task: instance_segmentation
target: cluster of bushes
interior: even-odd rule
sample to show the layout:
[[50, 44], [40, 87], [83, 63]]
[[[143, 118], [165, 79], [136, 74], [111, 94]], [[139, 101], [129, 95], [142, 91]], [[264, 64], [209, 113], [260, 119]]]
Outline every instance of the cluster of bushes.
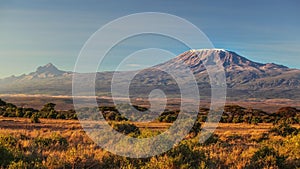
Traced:
[[300, 122], [300, 110], [297, 109], [293, 107], [283, 107], [279, 109], [277, 109], [279, 110], [272, 115], [276, 117], [276, 123], [282, 123], [295, 124], [299, 124]]
[[39, 137], [35, 138], [31, 138], [22, 134], [17, 136], [9, 135], [5, 135], [1, 134], [0, 137], [0, 168], [16, 169], [23, 168], [47, 168], [43, 166], [44, 155], [43, 154], [47, 151], [62, 150], [66, 150], [68, 147], [68, 143], [67, 139], [57, 134], [54, 134], [49, 137], [45, 138]]
[[246, 168], [252, 169], [259, 168], [276, 168], [280, 169], [289, 168], [300, 168], [300, 129], [293, 127], [285, 122], [281, 122], [278, 124], [274, 124], [274, 126], [270, 129], [268, 133], [263, 133], [266, 134], [267, 138], [262, 140], [260, 147], [252, 156], [249, 163]]
[[[282, 122], [289, 124], [299, 124], [300, 122], [300, 111], [295, 108], [291, 107], [286, 107], [280, 108], [277, 112], [273, 113], [268, 113], [258, 109], [249, 109], [236, 105], [229, 105], [225, 106], [224, 111], [220, 119], [220, 122], [225, 123], [246, 123], [250, 124], [267, 123], [284, 123]], [[174, 122], [176, 119], [179, 113], [178, 111], [165, 111], [159, 116], [158, 121], [163, 122]], [[198, 121], [203, 122], [207, 121], [207, 115], [209, 111], [209, 109], [202, 108], [199, 112], [198, 117]]]
[[172, 111], [166, 110], [168, 111], [164, 111], [158, 118], [158, 121], [161, 122], [165, 122], [170, 123], [175, 121], [179, 113], [179, 111]]
[[[14, 105], [10, 103], [3, 102], [0, 98], [0, 116], [9, 117], [21, 117], [32, 118], [32, 121], [39, 121], [33, 118], [65, 119], [77, 119], [79, 116], [81, 119], [85, 119], [97, 120], [103, 118], [108, 121], [127, 121], [128, 119], [120, 114], [118, 110], [120, 108], [121, 110], [128, 111], [126, 114], [131, 111], [137, 110], [142, 112], [147, 110], [147, 108], [137, 106], [123, 105], [117, 105], [120, 107], [108, 106], [103, 106], [91, 108], [86, 107], [80, 109], [75, 112], [75, 110], [61, 111], [55, 110], [55, 103], [47, 103], [40, 111], [30, 108], [21, 108]], [[299, 124], [300, 122], [300, 110], [292, 107], [284, 107], [280, 108], [277, 112], [273, 113], [268, 113], [258, 109], [246, 108], [236, 105], [228, 105], [224, 107], [224, 111], [221, 117], [220, 122], [225, 123], [247, 123], [251, 124], [264, 123], [276, 123]], [[179, 111], [164, 110], [166, 111], [162, 112], [156, 120], [160, 122], [164, 122], [171, 123], [176, 121]], [[200, 108], [198, 115], [198, 122], [204, 122], [207, 120], [207, 116], [209, 109], [204, 108]]]
[[16, 105], [9, 103], [7, 103], [0, 99], [0, 116], [7, 117], [18, 117], [31, 118], [32, 122], [39, 122], [38, 118], [60, 119], [77, 119], [76, 112], [73, 110], [63, 111], [59, 111], [55, 110], [55, 106], [57, 106], [53, 103], [47, 103], [46, 106], [45, 104], [41, 110], [37, 110], [32, 108], [27, 108], [17, 107]]
[[[70, 145], [66, 138], [59, 136], [60, 138], [54, 138], [58, 136], [51, 136], [46, 138], [37, 137], [39, 138], [19, 137], [8, 135], [1, 138], [2, 142], [0, 142], [0, 168], [64, 168], [68, 169], [83, 168], [139, 168], [146, 169], [155, 168], [159, 169], [178, 168], [235, 168], [243, 162], [242, 168], [254, 169], [259, 168], [295, 168], [299, 167], [299, 163], [297, 162], [297, 158], [289, 154], [284, 155], [270, 145], [268, 146], [262, 145], [257, 148], [252, 155], [245, 158], [239, 156], [235, 157], [237, 161], [233, 161], [229, 164], [221, 159], [217, 160], [212, 156], [210, 156], [210, 153], [218, 149], [227, 152], [231, 159], [230, 151], [232, 147], [228, 145], [225, 147], [219, 144], [219, 142], [211, 144], [200, 144], [196, 142], [199, 140], [184, 140], [165, 153], [148, 158], [139, 158], [141, 159], [123, 157], [104, 151], [94, 145]], [[299, 149], [295, 149], [298, 142], [300, 141], [295, 142], [295, 137], [299, 138], [299, 135], [290, 139], [279, 148], [288, 149], [292, 147], [293, 155], [299, 156]], [[27, 145], [21, 143], [26, 141], [31, 143]], [[249, 151], [249, 150], [238, 147], [242, 151]], [[7, 142], [8, 139], [12, 139], [12, 141]], [[8, 143], [3, 144], [4, 141]]]
[[33, 141], [35, 147], [38, 148], [46, 150], [46, 149], [50, 149], [55, 150], [53, 149], [63, 150], [67, 148], [69, 144], [66, 138], [62, 137], [63, 136], [56, 134], [54, 134], [50, 136], [52, 137], [47, 138], [41, 137], [34, 138]]
[[270, 131], [270, 133], [274, 133], [273, 134], [285, 137], [287, 136], [296, 135], [299, 133], [299, 129], [296, 128], [291, 126], [288, 124], [284, 122], [282, 123], [280, 123], [274, 126]]
[[73, 110], [63, 111], [59, 111], [55, 110], [55, 108], [56, 104], [52, 103], [46, 103], [48, 104], [44, 105], [42, 109], [37, 113], [39, 118], [57, 119], [77, 119], [77, 116], [75, 111]]
[[32, 108], [22, 108], [18, 107], [15, 105], [11, 103], [7, 103], [3, 101], [0, 98], [0, 116], [9, 117], [23, 117], [30, 118], [32, 115], [33, 114], [38, 112], [39, 111]]
[[77, 110], [77, 117], [79, 117], [81, 119], [87, 119], [94, 120], [98, 120], [103, 118], [108, 121], [127, 121], [127, 119], [120, 114], [116, 107], [110, 106], [103, 106], [99, 107], [84, 107]]
[[124, 122], [126, 123], [122, 122], [122, 123], [111, 122], [110, 125], [113, 128], [117, 131], [124, 134], [128, 135], [129, 134], [133, 134], [131, 135], [136, 136], [140, 135], [140, 131], [138, 127], [133, 124], [128, 123]]
[[[265, 140], [254, 143], [245, 135], [240, 135], [212, 134], [205, 143], [199, 144], [199, 138], [195, 137], [192, 139], [186, 139], [177, 144], [171, 149], [165, 153], [148, 158], [143, 158], [139, 159], [123, 157], [107, 152], [91, 142], [85, 142], [81, 140], [82, 135], [76, 135], [77, 138], [72, 138], [75, 136], [73, 132], [68, 136], [55, 133], [49, 135], [31, 134], [26, 135], [20, 134], [0, 134], [0, 168], [75, 168], [141, 168], [146, 169], [155, 168], [159, 169], [172, 168], [247, 168], [251, 169], [260, 168], [300, 168], [299, 156], [300, 158], [300, 135], [297, 128], [296, 129], [285, 123], [276, 125], [269, 131], [277, 136], [271, 136]], [[133, 137], [138, 137], [142, 135], [151, 135], [156, 133], [156, 131], [148, 131], [141, 130], [134, 125], [127, 122], [111, 122], [110, 125], [116, 130]], [[200, 125], [197, 121], [194, 127], [194, 132], [198, 132]], [[243, 144], [238, 145], [240, 139]]]
[[280, 153], [273, 148], [271, 148], [267, 146], [263, 146], [255, 152], [255, 153], [252, 157], [250, 163], [246, 168], [252, 169], [263, 168], [284, 168], [287, 166], [283, 163], [285, 162], [285, 157], [278, 154]]
[[42, 137], [32, 138], [25, 136], [18, 136], [8, 135], [0, 136], [0, 168], [71, 168], [139, 168], [147, 169], [154, 168], [174, 168], [178, 167], [183, 168], [197, 168], [200, 166], [206, 166], [208, 160], [203, 152], [197, 149], [196, 148], [196, 144], [188, 141], [184, 141], [167, 152], [150, 158], [138, 159], [134, 159], [123, 157], [106, 152], [93, 145], [86, 145], [83, 147], [79, 144], [70, 148], [70, 144], [66, 138], [56, 134], [55, 134], [45, 138]]

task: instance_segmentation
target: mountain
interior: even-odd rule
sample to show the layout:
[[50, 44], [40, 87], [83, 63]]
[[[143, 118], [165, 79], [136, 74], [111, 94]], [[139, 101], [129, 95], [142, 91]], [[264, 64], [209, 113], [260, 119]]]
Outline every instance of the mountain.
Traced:
[[[129, 77], [135, 74], [130, 86], [133, 90], [133, 95], [141, 93], [149, 94], [150, 91], [156, 88], [159, 88], [170, 94], [178, 93], [179, 88], [172, 76], [168, 75], [167, 70], [174, 71], [185, 76], [181, 69], [182, 65], [191, 69], [197, 81], [201, 95], [206, 96], [210, 96], [210, 90], [209, 77], [206, 69], [203, 63], [211, 64], [209, 63], [219, 62], [223, 65], [226, 76], [226, 81], [228, 88], [228, 99], [253, 98], [279, 98], [300, 99], [300, 70], [296, 69], [291, 69], [285, 66], [272, 63], [265, 64], [254, 62], [246, 58], [241, 56], [234, 52], [222, 49], [201, 49], [199, 50], [189, 50], [166, 62], [140, 71], [121, 72], [98, 72], [96, 75], [96, 92], [99, 94], [109, 94], [112, 78], [114, 73], [120, 76], [117, 84], [121, 87], [127, 82]], [[36, 71], [29, 74], [16, 77], [14, 76], [0, 80], [0, 93], [6, 93], [44, 94], [59, 95], [71, 95], [72, 87], [72, 72], [66, 72], [58, 69], [50, 63], [42, 67], [38, 67]], [[94, 74], [84, 73], [80, 73], [80, 76], [87, 77]], [[81, 92], [84, 96], [84, 91]]]
[[66, 75], [71, 72], [68, 72], [62, 71], [55, 67], [52, 63], [48, 63], [47, 65], [38, 67], [36, 71], [29, 74], [32, 78], [43, 78], [56, 77]]
[[[254, 98], [286, 98], [293, 99], [300, 98], [300, 70], [296, 69], [291, 69], [285, 66], [272, 63], [267, 63], [265, 64], [254, 62], [246, 58], [241, 56], [234, 52], [222, 49], [201, 49], [199, 50], [189, 50], [166, 62], [145, 70], [141, 73], [140, 73], [138, 78], [144, 83], [141, 84], [158, 84], [162, 85], [166, 84], [170, 86], [175, 84], [170, 82], [170, 77], [165, 76], [160, 72], [156, 70], [158, 69], [162, 70], [170, 68], [169, 69], [181, 71], [180, 65], [185, 65], [191, 69], [198, 83], [200, 93], [204, 96], [210, 95], [210, 80], [206, 69], [203, 63], [205, 62], [209, 65], [210, 61], [212, 63], [219, 62], [223, 65], [226, 77], [227, 89], [227, 99]], [[144, 89], [137, 86], [135, 90], [143, 91]], [[135, 83], [139, 83], [138, 79]], [[155, 77], [157, 78], [150, 78]]]
[[51, 95], [70, 94], [72, 77], [73, 74], [74, 73], [60, 70], [51, 63], [46, 64], [46, 65], [38, 67], [35, 72], [28, 73], [28, 75], [24, 74], [20, 76], [13, 76], [6, 78], [0, 80], [0, 93], [5, 94], [49, 94]]
[[25, 80], [37, 79], [50, 78], [54, 77], [67, 76], [72, 74], [72, 72], [69, 72], [60, 70], [51, 63], [49, 63], [43, 66], [40, 66], [37, 68], [35, 72], [32, 72], [27, 75], [23, 74], [23, 75], [17, 77], [13, 75], [13, 76], [3, 79], [2, 80], [2, 81], [6, 80], [4, 81], [16, 80], [20, 81]]
[[271, 63], [264, 64], [251, 61], [246, 58], [239, 55], [234, 52], [221, 49], [207, 50], [192, 50], [188, 51], [169, 61], [158, 66], [161, 67], [170, 67], [173, 65], [181, 64], [179, 63], [182, 62], [190, 67], [193, 71], [197, 79], [202, 79], [203, 82], [207, 79], [207, 75], [202, 75], [206, 70], [203, 64], [202, 64], [204, 60], [211, 60], [217, 63], [217, 59], [219, 58], [224, 68], [226, 75], [227, 84], [229, 88], [236, 88], [255, 89], [280, 87], [281, 88], [294, 88], [299, 86], [300, 82], [300, 70], [294, 69], [289, 69], [288, 67]]

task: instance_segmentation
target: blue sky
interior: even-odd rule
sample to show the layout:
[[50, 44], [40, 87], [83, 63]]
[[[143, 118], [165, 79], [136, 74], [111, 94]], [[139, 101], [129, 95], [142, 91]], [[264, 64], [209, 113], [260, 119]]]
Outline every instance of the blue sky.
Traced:
[[[173, 14], [188, 20], [201, 29], [208, 37], [212, 42], [216, 48], [222, 48], [234, 51], [252, 60], [265, 63], [270, 62], [286, 65], [293, 68], [300, 68], [300, 9], [300, 2], [296, 0], [284, 1], [275, 0], [257, 1], [259, 0], [249, 1], [232, 0], [224, 1], [183, 1], [167, 0], [163, 1], [155, 0], [148, 1], [138, 0], [125, 1], [75, 0], [29, 0], [25, 1], [7, 0], [1, 0], [0, 5], [0, 78], [12, 75], [17, 75], [30, 72], [36, 69], [36, 67], [50, 62], [56, 65], [63, 70], [73, 70], [73, 68], [80, 50], [88, 38], [101, 27], [107, 23], [122, 16], [140, 12], [160, 12]], [[167, 48], [177, 55], [187, 49], [183, 47], [179, 48], [175, 43], [172, 47]], [[114, 64], [113, 58], [103, 70], [109, 70], [110, 64]], [[164, 58], [165, 60], [171, 58], [171, 55]], [[174, 43], [167, 43], [169, 46]], [[166, 43], [162, 39], [161, 43]]]

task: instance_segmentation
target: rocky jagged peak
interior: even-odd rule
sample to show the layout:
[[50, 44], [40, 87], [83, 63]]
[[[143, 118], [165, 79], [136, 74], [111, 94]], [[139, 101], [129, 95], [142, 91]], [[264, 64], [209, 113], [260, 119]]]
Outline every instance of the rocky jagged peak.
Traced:
[[43, 66], [40, 66], [37, 68], [36, 73], [45, 73], [46, 72], [55, 73], [59, 72], [58, 68], [53, 65], [52, 63], [49, 63]]
[[53, 77], [62, 75], [67, 72], [59, 70], [58, 68], [51, 63], [49, 63], [43, 66], [39, 66], [35, 72], [29, 74], [35, 77]]

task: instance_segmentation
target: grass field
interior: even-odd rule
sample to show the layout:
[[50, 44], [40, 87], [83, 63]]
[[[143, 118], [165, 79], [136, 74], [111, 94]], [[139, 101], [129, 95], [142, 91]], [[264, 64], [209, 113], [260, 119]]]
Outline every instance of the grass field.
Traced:
[[[286, 136], [282, 136], [269, 132], [274, 126], [271, 124], [261, 123], [257, 125], [242, 123], [235, 124], [229, 123], [220, 123], [214, 134], [203, 144], [198, 143], [198, 137], [196, 137], [183, 141], [172, 149], [164, 154], [144, 159], [132, 159], [119, 156], [110, 153], [100, 148], [87, 136], [77, 120], [62, 120], [40, 119], [41, 123], [31, 123], [30, 119], [22, 118], [14, 118], [0, 117], [0, 160], [2, 168], [300, 168], [300, 134], [291, 134]], [[143, 137], [151, 136], [154, 132], [158, 133], [167, 129], [172, 124], [168, 123], [134, 123], [140, 130]], [[300, 125], [294, 125], [292, 126], [299, 129]]]
[[[71, 120], [49, 119], [40, 119], [41, 123], [31, 123], [30, 119], [26, 118], [6, 117], [0, 117], [0, 126], [1, 132], [9, 130], [17, 132], [29, 132], [33, 130], [37, 130], [46, 131], [48, 130], [52, 132], [62, 132], [79, 131], [83, 130], [78, 120]], [[269, 123], [261, 123], [258, 125], [242, 123], [219, 123], [216, 131], [214, 132], [217, 134], [223, 134], [229, 132], [235, 134], [247, 134], [251, 133], [260, 134], [268, 131], [273, 125]], [[146, 128], [154, 130], [160, 130], [162, 131], [167, 129], [173, 123], [152, 122], [148, 123], [144, 122], [136, 122], [135, 125], [140, 128]], [[298, 124], [293, 126], [298, 127]]]

